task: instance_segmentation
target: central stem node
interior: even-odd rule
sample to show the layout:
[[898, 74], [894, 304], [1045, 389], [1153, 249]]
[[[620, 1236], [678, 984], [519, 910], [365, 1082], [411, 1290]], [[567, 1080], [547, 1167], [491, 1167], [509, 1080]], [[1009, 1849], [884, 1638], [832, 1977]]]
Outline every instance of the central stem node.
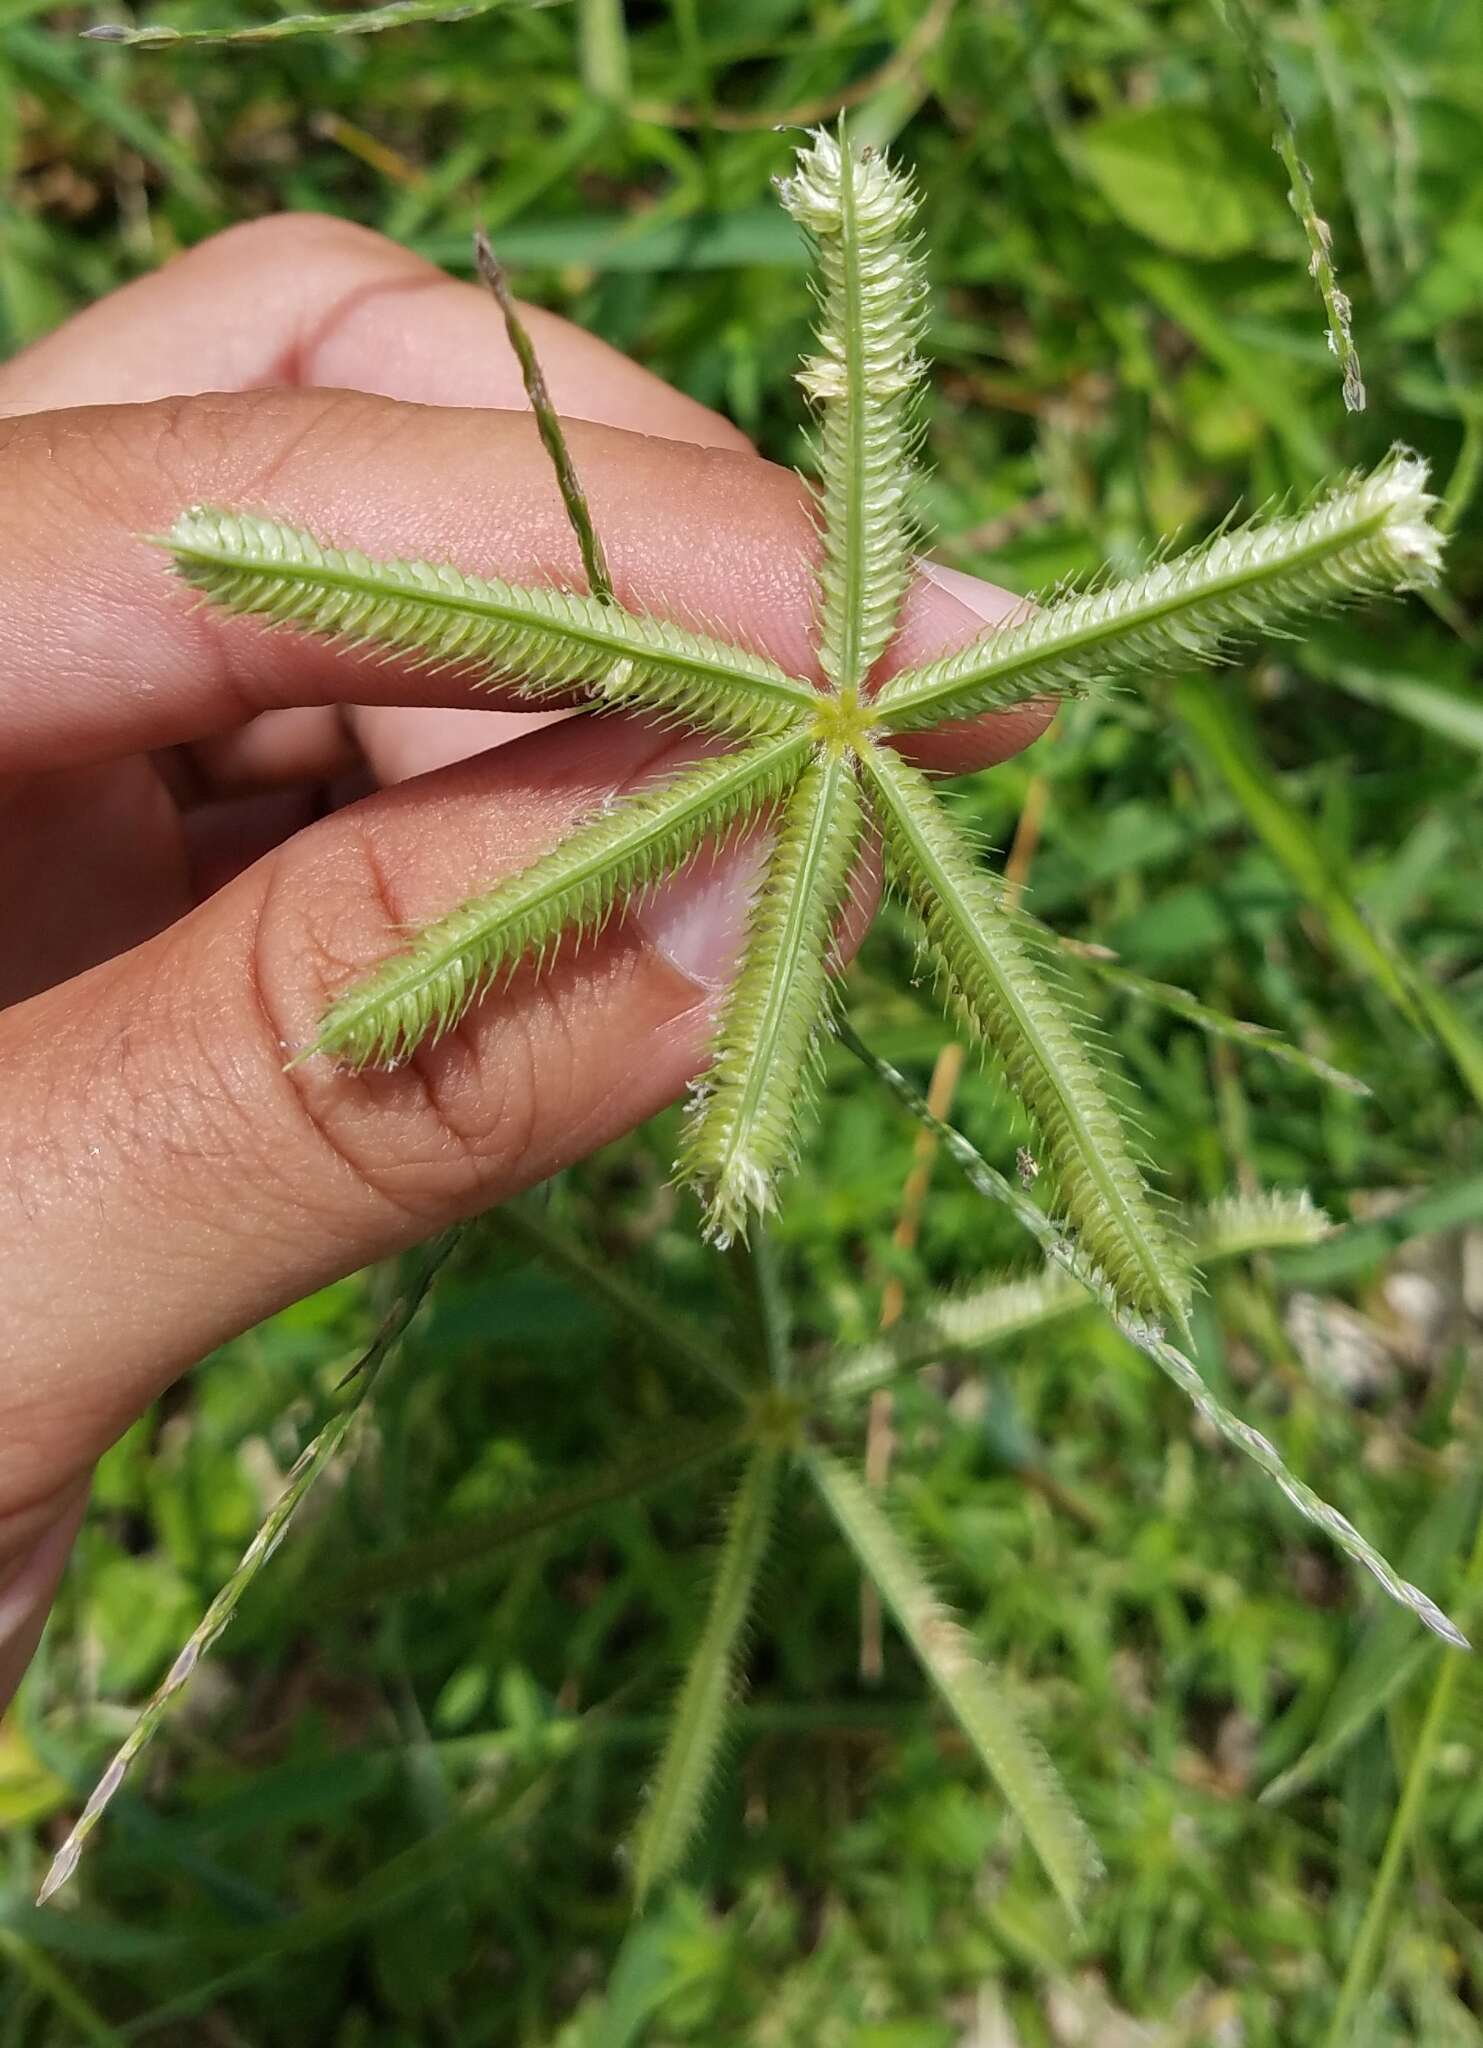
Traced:
[[864, 745], [879, 722], [875, 709], [852, 692], [821, 697], [813, 716], [813, 731], [816, 739], [832, 751], [843, 753], [856, 751]]

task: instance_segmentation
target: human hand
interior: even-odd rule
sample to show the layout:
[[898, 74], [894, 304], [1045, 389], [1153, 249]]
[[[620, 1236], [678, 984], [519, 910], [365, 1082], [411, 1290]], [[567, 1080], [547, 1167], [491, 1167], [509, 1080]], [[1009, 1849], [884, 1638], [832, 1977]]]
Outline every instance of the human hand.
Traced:
[[[202, 611], [145, 540], [198, 500], [259, 508], [372, 552], [415, 554], [522, 581], [579, 577], [581, 567], [496, 314], [483, 296], [374, 235], [330, 220], [286, 217], [235, 230], [93, 308], [0, 372], [0, 1004], [0, 1143], [5, 1322], [0, 1338], [0, 1706], [19, 1680], [61, 1573], [96, 1457], [170, 1380], [218, 1343], [325, 1283], [515, 1194], [650, 1116], [703, 1065], [713, 1002], [735, 958], [753, 865], [744, 849], [698, 865], [537, 981], [525, 976], [400, 1071], [350, 1075], [319, 1059], [285, 1070], [334, 989], [395, 949], [400, 934], [534, 858], [584, 812], [693, 745], [635, 719], [519, 717], [488, 709], [498, 694]], [[533, 336], [578, 463], [621, 597], [657, 611], [702, 616], [808, 674], [812, 532], [798, 480], [755, 457], [737, 430], [580, 331], [532, 311]], [[991, 586], [933, 569], [912, 590], [892, 661], [916, 661], [973, 637], [1013, 603]], [[921, 740], [918, 759], [959, 770], [1005, 758], [1044, 725], [1030, 708]]]

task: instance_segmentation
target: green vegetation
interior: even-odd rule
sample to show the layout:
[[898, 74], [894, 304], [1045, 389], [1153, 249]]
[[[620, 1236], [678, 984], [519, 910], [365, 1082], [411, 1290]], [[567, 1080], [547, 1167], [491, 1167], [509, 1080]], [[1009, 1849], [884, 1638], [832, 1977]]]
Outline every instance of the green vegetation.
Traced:
[[[940, 1157], [913, 1230], [903, 1229], [916, 1126], [845, 1048], [828, 1055], [821, 1123], [760, 1260], [719, 1259], [666, 1185], [676, 1114], [479, 1232], [442, 1277], [336, 1461], [55, 1907], [27, 1903], [80, 1798], [234, 1565], [305, 1442], [344, 1406], [335, 1384], [422, 1270], [347, 1281], [236, 1344], [111, 1454], [56, 1625], [0, 1746], [0, 1816], [13, 1828], [0, 1913], [0, 2040], [664, 2043], [822, 2040], [884, 2048], [1089, 2041], [1477, 2042], [1483, 1678], [1345, 1570], [1247, 1465], [1202, 1433], [1109, 1322], [1039, 1276], [978, 1304], [995, 1349], [970, 1362], [945, 1323], [910, 1350], [926, 1296], [1029, 1265], [1015, 1218]], [[1154, 541], [1412, 444], [1433, 464], [1453, 538], [1446, 594], [1375, 619], [1340, 618], [1238, 670], [1069, 707], [1052, 739], [959, 795], [1040, 916], [1093, 953], [1066, 959], [1138, 1084], [1149, 1152], [1186, 1209], [1255, 1184], [1312, 1193], [1345, 1228], [1217, 1269], [1193, 1308], [1194, 1352], [1209, 1383], [1466, 1625], [1479, 1623], [1479, 1098], [1483, 1093], [1483, 953], [1477, 899], [1483, 702], [1470, 682], [1478, 592], [1480, 64], [1462, 10], [1054, 7], [734, 0], [564, 7], [262, 49], [132, 53], [69, 40], [87, 22], [0, 0], [0, 140], [14, 179], [0, 272], [8, 344], [239, 212], [323, 205], [464, 267], [475, 203], [515, 281], [731, 414], [779, 459], [800, 458], [805, 414], [788, 378], [810, 323], [803, 247], [767, 195], [795, 140], [770, 131], [852, 102], [856, 131], [917, 169], [933, 298], [929, 513], [944, 557], [1026, 590], [1111, 562], [1135, 575]], [[896, 1379], [885, 1496], [860, 1485], [856, 1412], [843, 1403], [809, 1488], [762, 1458], [719, 1529], [717, 1370], [772, 1368], [804, 1388], [831, 1358], [853, 1360], [852, 1395]], [[986, 1736], [918, 1556], [1054, 1761], [1108, 1868], [1073, 1927], [973, 1754]], [[697, 1806], [694, 1762], [653, 1762], [697, 1637], [739, 1656], [749, 1681], [679, 1882], [663, 1878], [654, 1813]], [[885, 913], [855, 973], [852, 1013], [866, 1043], [924, 1084], [945, 1035], [903, 914]], [[1019, 1141], [992, 1081], [966, 1073], [951, 1115], [1011, 1193]], [[1368, 409], [1350, 412], [1325, 332], [1337, 283], [1308, 275], [1317, 235], [1349, 300]], [[875, 1663], [842, 1525], [900, 1623]], [[617, 1850], [654, 1782], [639, 1845], [642, 1914]], [[922, 1650], [963, 1730], [928, 1703], [905, 1637]], [[1273, 136], [1313, 172], [1293, 214]], [[195, 0], [158, 16], [184, 29], [224, 19]], [[719, 1701], [694, 1700], [699, 1744], [713, 1746]], [[877, 1333], [893, 1283], [906, 1301], [899, 1335]]]

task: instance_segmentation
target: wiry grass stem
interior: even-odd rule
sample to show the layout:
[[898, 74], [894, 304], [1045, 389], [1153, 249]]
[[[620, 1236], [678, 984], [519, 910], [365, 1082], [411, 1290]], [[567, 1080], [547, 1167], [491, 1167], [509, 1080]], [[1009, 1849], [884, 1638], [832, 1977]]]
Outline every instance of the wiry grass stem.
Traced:
[[352, 36], [374, 34], [409, 25], [459, 21], [514, 7], [535, 8], [552, 4], [552, 0], [389, 0], [389, 4], [359, 12], [297, 15], [234, 28], [177, 29], [164, 25], [101, 24], [79, 32], [86, 38], [137, 47], [225, 44], [255, 44], [305, 36]]
[[79, 1817], [53, 1861], [38, 1895], [38, 1905], [44, 1904], [72, 1877], [87, 1841], [138, 1758], [160, 1728], [172, 1704], [231, 1621], [242, 1598], [277, 1547], [311, 1488], [340, 1448], [383, 1367], [420, 1308], [437, 1273], [457, 1247], [467, 1226], [461, 1226], [432, 1241], [416, 1255], [412, 1276], [369, 1347], [341, 1383], [353, 1389], [348, 1400], [302, 1452], [287, 1477], [281, 1493], [234, 1570], [175, 1659], [167, 1675], [140, 1714], [128, 1736], [90, 1794]]

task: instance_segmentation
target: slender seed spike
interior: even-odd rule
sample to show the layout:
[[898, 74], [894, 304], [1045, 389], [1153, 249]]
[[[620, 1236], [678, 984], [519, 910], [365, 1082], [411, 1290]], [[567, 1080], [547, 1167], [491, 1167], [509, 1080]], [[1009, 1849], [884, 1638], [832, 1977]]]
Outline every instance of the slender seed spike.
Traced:
[[1435, 581], [1443, 540], [1428, 516], [1437, 500], [1426, 489], [1428, 468], [1418, 456], [1397, 447], [1371, 475], [1341, 482], [1302, 513], [1222, 533], [1204, 546], [1159, 563], [1132, 579], [1070, 597], [984, 635], [958, 653], [896, 675], [880, 692], [874, 707], [888, 731], [916, 730], [1036, 698], [1071, 695], [1096, 682], [1128, 680], [1216, 659], [1233, 638], [1281, 629], [1365, 592], [1399, 592]]
[[1183, 1326], [1189, 1299], [1187, 1264], [1165, 1228], [1130, 1150], [1120, 1117], [1105, 1093], [1095, 1064], [1037, 961], [1030, 920], [1006, 908], [995, 884], [971, 859], [924, 775], [889, 747], [866, 747], [862, 757], [873, 784], [892, 877], [916, 910], [956, 1011], [997, 1062], [1041, 1135], [1055, 1198], [1094, 1260], [1125, 1298], [1153, 1318], [1171, 1316]]
[[908, 179], [876, 152], [854, 148], [841, 131], [839, 138], [820, 130], [778, 189], [783, 205], [809, 234], [816, 249], [822, 281], [817, 353], [801, 371], [799, 381], [822, 415], [819, 448], [824, 553], [820, 573], [819, 653], [822, 670], [836, 693], [856, 694], [892, 636], [911, 570], [913, 465], [926, 297], [922, 265], [910, 229], [917, 204]]
[[520, 367], [524, 387], [573, 532], [578, 542], [591, 595], [605, 602], [614, 602], [614, 589], [602, 544], [595, 530], [586, 496], [533, 344], [486, 231], [480, 225], [474, 232], [476, 273], [490, 291], [500, 311], [508, 339]]
[[836, 749], [819, 753], [800, 779], [778, 828], [778, 837], [753, 909], [745, 958], [723, 1012], [711, 1067], [692, 1104], [677, 1166], [677, 1178], [696, 1189], [705, 1206], [705, 1233], [722, 1246], [744, 1229], [749, 1215], [775, 1206], [775, 1180], [793, 1161], [802, 1114], [816, 1087], [819, 1043], [827, 996], [827, 958], [862, 829], [862, 805], [851, 760]]
[[448, 565], [373, 560], [357, 550], [328, 547], [306, 532], [270, 519], [197, 507], [180, 516], [165, 542], [184, 578], [223, 608], [392, 653], [419, 652], [426, 667], [472, 666], [489, 679], [508, 677], [533, 700], [585, 687], [603, 704], [659, 711], [693, 725], [741, 737], [780, 732], [816, 708], [817, 692], [763, 656], [584, 594], [543, 587], [525, 588], [470, 575]]
[[1252, 1460], [1311, 1524], [1323, 1530], [1347, 1556], [1371, 1573], [1384, 1590], [1447, 1643], [1465, 1649], [1471, 1646], [1460, 1630], [1419, 1587], [1405, 1580], [1343, 1514], [1290, 1472], [1269, 1440], [1226, 1408], [1209, 1389], [1192, 1360], [1168, 1341], [1161, 1328], [1129, 1309], [1116, 1288], [1021, 1190], [990, 1165], [961, 1133], [938, 1118], [902, 1074], [861, 1042], [846, 1023], [839, 1028], [842, 1040], [936, 1138], [976, 1191], [1014, 1214], [1053, 1263], [1072, 1276], [1102, 1306], [1119, 1333], [1154, 1362], [1184, 1392], [1198, 1413], [1223, 1440]]
[[672, 1872], [680, 1862], [694, 1834], [720, 1750], [726, 1713], [736, 1687], [740, 1649], [772, 1527], [779, 1463], [776, 1453], [762, 1448], [753, 1454], [733, 1502], [703, 1631], [695, 1648], [673, 1715], [661, 1760], [633, 1845], [633, 1884], [640, 1903], [655, 1883]]
[[1001, 1680], [976, 1656], [967, 1635], [940, 1600], [918, 1562], [872, 1494], [848, 1467], [818, 1448], [807, 1457], [811, 1475], [844, 1534], [920, 1661], [1018, 1820], [1067, 1909], [1075, 1916], [1087, 1887], [1101, 1874], [1097, 1850], [1042, 1747], [1026, 1729]]
[[442, 1037], [499, 976], [532, 955], [548, 966], [563, 936], [595, 931], [620, 906], [690, 859], [709, 834], [734, 829], [785, 793], [807, 760], [811, 742], [804, 736], [784, 735], [692, 765], [580, 825], [552, 850], [496, 888], [420, 931], [406, 953], [394, 956], [340, 995], [325, 1015], [311, 1050], [331, 1054], [354, 1069], [401, 1061], [425, 1039]]

